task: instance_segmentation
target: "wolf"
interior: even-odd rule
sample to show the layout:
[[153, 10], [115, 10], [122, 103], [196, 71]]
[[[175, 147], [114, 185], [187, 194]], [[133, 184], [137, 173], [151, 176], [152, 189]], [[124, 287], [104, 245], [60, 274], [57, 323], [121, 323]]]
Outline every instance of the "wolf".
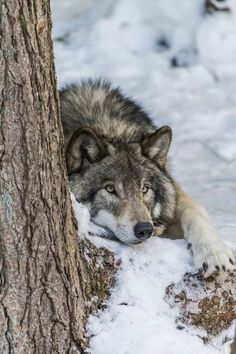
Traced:
[[86, 205], [89, 210], [92, 222], [106, 230], [107, 237], [118, 239], [127, 244], [135, 244], [146, 241], [153, 235], [160, 235], [164, 232], [171, 237], [184, 236], [193, 254], [195, 267], [207, 277], [213, 274], [223, 271], [230, 271], [235, 268], [235, 258], [232, 251], [217, 235], [215, 230], [205, 209], [187, 195], [171, 175], [167, 157], [172, 138], [172, 132], [170, 127], [164, 126], [157, 128], [147, 114], [137, 103], [123, 95], [119, 88], [113, 88], [109, 82], [102, 80], [88, 80], [77, 84], [71, 84], [60, 91], [60, 108], [65, 141], [65, 154], [70, 186], [76, 200]]

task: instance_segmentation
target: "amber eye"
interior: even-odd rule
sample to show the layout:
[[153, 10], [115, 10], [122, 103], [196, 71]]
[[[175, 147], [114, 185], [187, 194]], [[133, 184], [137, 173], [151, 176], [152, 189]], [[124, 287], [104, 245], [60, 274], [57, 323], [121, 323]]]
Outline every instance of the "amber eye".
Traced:
[[144, 185], [142, 189], [143, 194], [146, 194], [148, 191], [150, 187], [148, 186], [150, 185]]
[[115, 193], [115, 189], [113, 185], [108, 185], [106, 186], [105, 187], [106, 191], [110, 193]]

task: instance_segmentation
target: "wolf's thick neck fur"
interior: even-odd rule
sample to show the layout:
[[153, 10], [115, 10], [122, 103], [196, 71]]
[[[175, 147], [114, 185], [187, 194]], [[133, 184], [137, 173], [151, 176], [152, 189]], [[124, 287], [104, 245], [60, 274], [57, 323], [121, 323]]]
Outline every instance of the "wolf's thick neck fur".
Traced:
[[206, 212], [198, 203], [194, 202], [170, 176], [167, 168], [166, 159], [172, 135], [170, 127], [164, 127], [157, 129], [143, 109], [131, 100], [122, 95], [119, 89], [112, 89], [110, 83], [101, 80], [95, 81], [90, 80], [77, 85], [71, 85], [60, 92], [62, 124], [64, 129], [66, 157], [71, 189], [77, 200], [82, 202], [88, 207], [93, 221], [104, 227], [125, 243], [136, 243], [140, 241], [138, 230], [148, 224], [149, 235], [155, 225], [157, 235], [166, 230], [172, 236], [177, 236], [177, 229], [185, 238], [193, 253], [195, 266], [208, 276], [216, 272], [235, 269], [235, 257], [231, 249], [219, 239]]

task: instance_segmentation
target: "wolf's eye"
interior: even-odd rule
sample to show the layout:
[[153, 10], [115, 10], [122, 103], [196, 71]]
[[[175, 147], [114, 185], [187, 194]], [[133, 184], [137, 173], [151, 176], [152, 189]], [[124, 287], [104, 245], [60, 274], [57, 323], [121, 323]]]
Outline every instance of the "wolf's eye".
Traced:
[[110, 193], [115, 193], [115, 189], [113, 185], [108, 185], [106, 186], [105, 187], [106, 191]]
[[149, 185], [144, 185], [142, 189], [143, 194], [146, 194], [150, 188]]

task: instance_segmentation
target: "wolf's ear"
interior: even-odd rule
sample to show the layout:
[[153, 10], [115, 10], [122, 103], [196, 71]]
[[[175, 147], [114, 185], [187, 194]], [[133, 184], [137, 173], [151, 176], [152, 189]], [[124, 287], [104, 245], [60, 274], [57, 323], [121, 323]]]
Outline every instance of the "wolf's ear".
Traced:
[[142, 143], [143, 154], [148, 157], [156, 163], [157, 163], [162, 167], [165, 165], [166, 161], [167, 155], [172, 138], [172, 133], [171, 128], [167, 126], [162, 127], [152, 134], [147, 136], [144, 136]]
[[74, 133], [67, 147], [66, 152], [66, 162], [67, 166], [68, 174], [71, 174], [77, 171], [79, 171], [82, 166], [82, 162], [86, 159], [90, 163], [92, 163], [101, 160], [106, 155], [105, 146], [101, 142], [99, 138], [95, 132], [90, 128], [86, 128], [79, 129]]

